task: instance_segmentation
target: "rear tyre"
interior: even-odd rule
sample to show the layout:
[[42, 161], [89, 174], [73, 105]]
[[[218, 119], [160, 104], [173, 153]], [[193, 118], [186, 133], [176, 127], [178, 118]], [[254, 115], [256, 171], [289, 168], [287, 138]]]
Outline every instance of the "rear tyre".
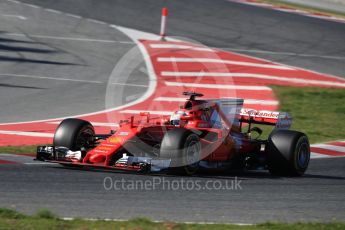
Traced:
[[165, 135], [162, 141], [160, 151], [160, 158], [165, 159], [171, 159], [171, 163], [170, 166], [175, 173], [187, 175], [193, 175], [198, 171], [199, 167], [199, 163], [201, 155], [201, 147], [200, 138], [195, 134], [189, 130], [181, 128], [176, 128], [168, 131]]
[[277, 130], [270, 135], [266, 148], [268, 169], [272, 175], [285, 176], [301, 176], [304, 174], [308, 167], [310, 159], [310, 147], [308, 137], [303, 133], [295, 131], [285, 130]]
[[94, 128], [90, 122], [80, 119], [70, 118], [62, 121], [56, 130], [54, 135], [53, 146], [62, 146], [67, 148], [73, 151], [81, 150], [81, 148], [88, 149], [92, 147], [95, 133]]

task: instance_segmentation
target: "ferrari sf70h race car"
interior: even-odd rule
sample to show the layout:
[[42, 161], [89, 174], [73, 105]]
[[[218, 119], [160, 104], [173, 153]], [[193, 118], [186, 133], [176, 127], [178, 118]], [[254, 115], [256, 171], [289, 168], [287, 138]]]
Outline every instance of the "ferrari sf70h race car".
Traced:
[[[310, 146], [307, 136], [301, 132], [289, 130], [293, 119], [288, 113], [282, 112], [249, 110], [243, 108], [243, 99], [227, 98], [201, 100], [202, 94], [191, 92], [185, 92], [186, 100], [184, 104], [169, 116], [153, 116], [146, 112], [119, 122], [119, 127], [108, 134], [95, 134], [93, 125], [89, 122], [84, 120], [71, 118], [63, 120], [56, 130], [52, 146], [38, 146], [36, 160], [54, 162], [73, 167], [93, 167], [109, 169], [142, 172], [155, 172], [165, 170], [190, 175], [195, 173], [202, 168], [211, 169], [215, 168], [252, 170], [264, 169], [275, 175], [298, 176], [303, 175], [308, 166], [310, 158]], [[259, 139], [262, 132], [258, 125], [270, 125], [274, 127], [267, 139]]]

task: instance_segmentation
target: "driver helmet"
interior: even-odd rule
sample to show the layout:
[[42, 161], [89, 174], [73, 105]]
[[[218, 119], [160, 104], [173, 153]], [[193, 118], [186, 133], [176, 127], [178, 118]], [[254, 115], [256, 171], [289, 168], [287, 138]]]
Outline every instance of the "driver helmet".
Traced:
[[187, 116], [187, 113], [185, 111], [179, 110], [180, 111], [175, 111], [170, 117], [170, 124], [173, 125], [177, 126], [180, 125], [180, 121], [182, 116]]

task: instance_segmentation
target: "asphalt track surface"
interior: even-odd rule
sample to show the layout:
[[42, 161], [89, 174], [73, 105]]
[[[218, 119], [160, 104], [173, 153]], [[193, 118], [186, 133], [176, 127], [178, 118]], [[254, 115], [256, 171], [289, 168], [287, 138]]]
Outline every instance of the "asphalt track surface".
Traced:
[[[2, 0], [3, 14], [27, 16], [29, 20], [20, 20], [13, 17], [2, 17], [2, 50], [1, 76], [2, 82], [0, 95], [2, 99], [1, 104], [0, 122], [13, 122], [52, 118], [98, 111], [104, 108], [104, 103], [106, 83], [112, 70], [119, 59], [134, 46], [127, 37], [118, 31], [97, 23], [52, 12], [47, 12], [20, 4], [12, 3]], [[170, 11], [168, 22], [168, 34], [200, 42], [205, 45], [265, 58], [274, 61], [338, 76], [345, 77], [345, 24], [318, 19], [220, 0], [210, 1], [205, 0], [191, 1], [104, 1], [81, 0], [71, 1], [52, 1], [26, 0], [25, 2], [114, 24], [157, 34], [159, 30], [161, 6], [168, 6]], [[29, 37], [38, 33], [49, 36], [74, 37], [119, 41], [115, 43], [105, 43], [92, 41], [86, 42], [48, 39]], [[20, 79], [7, 74], [21, 74], [59, 78], [76, 78], [85, 81], [84, 83], [67, 81]], [[135, 98], [144, 93], [145, 88], [126, 87], [124, 98]], [[30, 41], [38, 44], [15, 42], [16, 38], [6, 36], [6, 33], [17, 33], [18, 31], [28, 35]], [[139, 71], [133, 74], [132, 82], [145, 84], [146, 75]], [[17, 46], [26, 48], [26, 50], [20, 50]], [[99, 83], [91, 83], [86, 81], [93, 81]], [[40, 112], [44, 107], [44, 113]]]
[[[156, 220], [226, 222], [237, 223], [254, 223], [266, 221], [318, 221], [345, 220], [344, 191], [345, 157], [336, 159], [313, 159], [306, 176], [299, 178], [286, 178], [272, 177], [267, 173], [234, 173], [202, 174], [191, 177], [172, 176], [163, 174], [159, 175], [137, 175], [121, 173], [68, 169], [55, 165], [0, 165], [0, 203], [2, 207], [16, 208], [27, 213], [32, 213], [41, 208], [48, 208], [62, 217], [78, 217], [124, 219], [136, 217], [147, 217]], [[237, 177], [240, 186], [231, 187], [231, 182]], [[131, 190], [133, 183], [147, 184], [146, 188], [139, 185]], [[219, 189], [218, 185], [225, 186], [230, 189]], [[111, 181], [118, 184], [111, 189]], [[126, 180], [122, 188], [121, 180]], [[31, 159], [23, 162], [32, 163]], [[210, 181], [216, 183], [214, 188]], [[155, 183], [155, 187], [149, 185]]]
[[[136, 46], [127, 36], [105, 24], [83, 19], [42, 10], [20, 4], [15, 4], [5, 1], [0, 1], [0, 44], [0, 73], [1, 123], [45, 119], [68, 116], [101, 110], [105, 108], [105, 93], [109, 77], [116, 63], [130, 50]], [[132, 72], [130, 82], [126, 83], [147, 84], [147, 76], [139, 70], [141, 66]], [[126, 103], [126, 98], [139, 96], [147, 89], [142, 87], [127, 87], [123, 96], [124, 99], [121, 104]]]
[[[345, 77], [345, 24], [331, 22], [313, 18], [235, 3], [223, 0], [192, 0], [188, 1], [178, 0], [173, 1], [161, 0], [130, 1], [124, 0], [62, 0], [58, 1], [50, 0], [23, 0], [27, 2], [37, 4], [48, 8], [52, 8], [115, 24], [157, 34], [160, 27], [161, 7], [168, 6], [170, 14], [168, 20], [168, 34], [187, 38], [200, 42], [204, 45], [238, 50], [246, 50], [245, 54], [262, 57], [292, 65], [339, 76]], [[268, 51], [274, 53], [262, 53]]]
[[[248, 223], [268, 221], [296, 221], [345, 220], [344, 176], [344, 157], [333, 159], [313, 159], [306, 177], [300, 178], [276, 178], [262, 173], [219, 175], [200, 175], [185, 179], [193, 182], [200, 180], [203, 186], [208, 180], [220, 180], [224, 182], [237, 176], [241, 181], [242, 190], [220, 190], [186, 191], [182, 189], [175, 191], [159, 188], [152, 190], [115, 190], [106, 191], [103, 186], [104, 177], [110, 176], [114, 180], [152, 180], [153, 176], [89, 171], [72, 170], [53, 165], [0, 165], [0, 205], [31, 213], [40, 208], [48, 208], [62, 216], [111, 218], [124, 219], [140, 216], [145, 216], [156, 220], [238, 222]], [[57, 14], [51, 14], [22, 6], [16, 6], [6, 1], [1, 1], [1, 14], [12, 15], [21, 15], [31, 20], [24, 20], [14, 17], [5, 16], [1, 23], [1, 72], [9, 75], [1, 77], [1, 122], [36, 119], [40, 119], [38, 109], [44, 109], [44, 118], [90, 112], [103, 109], [104, 103], [103, 84], [99, 83], [90, 84], [85, 81], [106, 82], [116, 60], [134, 46], [124, 34], [94, 22], [71, 17], [67, 18]], [[62, 1], [25, 1], [27, 2], [82, 16], [149, 32], [158, 33], [161, 6], [168, 6], [170, 11], [168, 32], [171, 34], [193, 39], [209, 46], [232, 50], [246, 50], [242, 53], [344, 77], [345, 38], [345, 24], [336, 23], [218, 0], [214, 1], [74, 1], [60, 0]], [[100, 42], [81, 42], [33, 37], [29, 40], [19, 36], [15, 37], [12, 33], [29, 34], [43, 34], [53, 37], [81, 37], [96, 40], [112, 40], [123, 41], [113, 44], [99, 44]], [[74, 83], [70, 81], [50, 82], [46, 79], [14, 78], [14, 74], [23, 74], [35, 76], [45, 76], [57, 78], [81, 77], [85, 84]], [[145, 89], [129, 88], [124, 91], [130, 96], [141, 94]], [[133, 77], [133, 82], [145, 83], [139, 70]], [[167, 181], [180, 180], [181, 177], [163, 176]], [[10, 56], [10, 52], [27, 55], [20, 59], [17, 55]], [[23, 110], [29, 102], [31, 106], [27, 111]]]

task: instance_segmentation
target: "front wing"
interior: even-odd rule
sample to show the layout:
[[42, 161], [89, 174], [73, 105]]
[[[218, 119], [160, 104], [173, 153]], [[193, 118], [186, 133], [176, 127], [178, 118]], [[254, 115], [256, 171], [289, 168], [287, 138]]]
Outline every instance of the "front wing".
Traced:
[[[151, 172], [158, 172], [163, 170], [169, 168], [171, 160], [169, 159], [155, 159], [148, 157], [144, 157], [124, 156], [120, 159], [112, 166], [102, 164], [98, 164], [82, 163], [81, 159], [76, 159], [72, 157], [65, 157], [71, 155], [69, 150], [63, 147], [43, 146], [38, 146], [35, 160], [56, 163], [69, 167], [77, 167], [94, 168], [111, 170], [122, 171], [142, 172], [146, 173]], [[75, 152], [77, 156], [79, 152]], [[82, 155], [82, 153], [79, 154]]]

